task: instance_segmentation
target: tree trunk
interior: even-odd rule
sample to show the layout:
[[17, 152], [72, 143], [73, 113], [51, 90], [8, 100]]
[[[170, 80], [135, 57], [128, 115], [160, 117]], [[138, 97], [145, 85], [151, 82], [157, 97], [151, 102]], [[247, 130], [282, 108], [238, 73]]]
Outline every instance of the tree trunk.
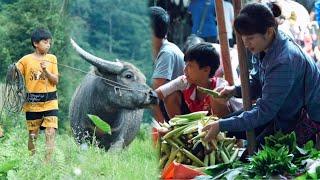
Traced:
[[[244, 110], [246, 111], [250, 110], [252, 106], [251, 102], [249, 86], [249, 77], [248, 62], [245, 48], [242, 40], [240, 35], [235, 31], [236, 35], [237, 48], [238, 52], [239, 65], [240, 71], [241, 89], [243, 102]], [[246, 132], [246, 133], [248, 144], [248, 151], [249, 155], [253, 155], [254, 152], [256, 148], [256, 143], [254, 130], [250, 130]], [[234, 11], [234, 13], [236, 17], [239, 13], [241, 8], [241, 2], [237, 0], [233, 0]]]

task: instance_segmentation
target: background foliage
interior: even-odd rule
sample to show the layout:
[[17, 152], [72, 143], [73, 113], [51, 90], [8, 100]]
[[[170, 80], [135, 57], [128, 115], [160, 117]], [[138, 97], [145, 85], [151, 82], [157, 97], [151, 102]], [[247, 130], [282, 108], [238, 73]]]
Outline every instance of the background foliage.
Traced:
[[[37, 27], [44, 27], [49, 29], [53, 35], [53, 45], [50, 52], [57, 56], [59, 65], [60, 81], [58, 87], [60, 113], [59, 111], [60, 127], [69, 129], [68, 114], [68, 108], [72, 95], [84, 74], [66, 67], [64, 65], [75, 67], [85, 71], [89, 71], [89, 65], [76, 54], [70, 46], [69, 39], [71, 37], [81, 46], [88, 51], [102, 58], [112, 60], [117, 58], [123, 60], [128, 61], [138, 66], [147, 77], [149, 84], [152, 70], [151, 50], [149, 20], [147, 10], [147, 2], [138, 0], [76, 0], [72, 1], [64, 0], [1, 0], [0, 6], [0, 82], [4, 81], [6, 70], [9, 64], [16, 62], [25, 55], [33, 52], [33, 48], [30, 41], [30, 33]], [[144, 116], [144, 121], [150, 121], [150, 112]]]
[[[152, 70], [151, 50], [149, 22], [146, 2], [139, 0], [75, 0], [71, 1], [65, 0], [0, 0], [0, 88], [4, 81], [8, 65], [18, 61], [21, 57], [34, 51], [30, 41], [30, 34], [37, 27], [46, 27], [53, 33], [53, 44], [50, 52], [58, 57], [60, 81], [58, 86], [59, 102], [59, 131], [56, 137], [57, 146], [51, 163], [43, 163], [45, 151], [44, 134], [41, 133], [37, 142], [37, 154], [31, 158], [27, 149], [27, 132], [23, 113], [19, 114], [13, 114], [1, 113], [0, 118], [0, 125], [5, 129], [5, 137], [0, 139], [0, 180], [5, 179], [158, 179], [157, 157], [150, 138], [150, 125], [143, 125], [141, 130], [134, 142], [124, 151], [106, 153], [92, 144], [88, 146], [77, 146], [71, 134], [68, 116], [69, 103], [76, 88], [85, 74], [65, 66], [71, 66], [88, 72], [90, 65], [80, 58], [71, 47], [69, 40], [70, 36], [82, 47], [93, 54], [102, 58], [112, 60], [118, 58], [135, 64], [146, 76], [149, 84]], [[144, 121], [150, 121], [150, 112], [145, 114]], [[0, 98], [0, 111], [3, 100]]]

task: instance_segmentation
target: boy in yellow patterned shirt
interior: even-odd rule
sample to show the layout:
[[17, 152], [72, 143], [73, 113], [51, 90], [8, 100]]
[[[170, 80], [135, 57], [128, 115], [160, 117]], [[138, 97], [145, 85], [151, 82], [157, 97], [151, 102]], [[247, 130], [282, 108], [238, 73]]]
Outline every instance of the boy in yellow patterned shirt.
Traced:
[[28, 148], [31, 152], [32, 156], [35, 152], [35, 143], [39, 133], [39, 129], [45, 129], [46, 143], [47, 152], [46, 155], [46, 160], [50, 159], [55, 146], [55, 133], [58, 126], [58, 117], [57, 119], [58, 109], [57, 90], [56, 86], [58, 83], [58, 75], [57, 60], [56, 55], [48, 54], [51, 44], [52, 37], [51, 32], [45, 29], [39, 28], [32, 31], [31, 40], [32, 46], [36, 49], [33, 53], [26, 55], [19, 60], [16, 65], [25, 79], [25, 86], [27, 94], [26, 101], [23, 108], [26, 113], [27, 128], [29, 132]]

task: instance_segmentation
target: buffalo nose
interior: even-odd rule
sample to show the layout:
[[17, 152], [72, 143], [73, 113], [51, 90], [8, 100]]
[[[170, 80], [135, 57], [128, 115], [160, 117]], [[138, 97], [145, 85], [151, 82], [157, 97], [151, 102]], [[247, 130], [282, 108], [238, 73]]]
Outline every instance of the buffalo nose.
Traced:
[[158, 97], [155, 91], [151, 90], [149, 92], [149, 97], [152, 105], [153, 104], [158, 104], [159, 102]]

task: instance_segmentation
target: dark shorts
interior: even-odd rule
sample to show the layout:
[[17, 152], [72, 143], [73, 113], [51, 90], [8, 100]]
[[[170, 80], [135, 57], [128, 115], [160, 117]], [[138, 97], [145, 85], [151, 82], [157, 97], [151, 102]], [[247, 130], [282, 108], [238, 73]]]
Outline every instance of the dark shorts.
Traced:
[[27, 127], [30, 132], [30, 130], [34, 130], [43, 129], [49, 127], [58, 128], [58, 119], [57, 114], [58, 116], [58, 110], [48, 110], [50, 111], [36, 112], [26, 112], [26, 117]]
[[[185, 102], [183, 95], [181, 93], [181, 102], [182, 102], [180, 107], [182, 115], [183, 114], [187, 114], [191, 112], [188, 107], [186, 103]], [[166, 111], [164, 103], [161, 99], [159, 103], [159, 104], [161, 112], [162, 112], [163, 117], [164, 117], [166, 122], [168, 122], [170, 119], [167, 112]]]

